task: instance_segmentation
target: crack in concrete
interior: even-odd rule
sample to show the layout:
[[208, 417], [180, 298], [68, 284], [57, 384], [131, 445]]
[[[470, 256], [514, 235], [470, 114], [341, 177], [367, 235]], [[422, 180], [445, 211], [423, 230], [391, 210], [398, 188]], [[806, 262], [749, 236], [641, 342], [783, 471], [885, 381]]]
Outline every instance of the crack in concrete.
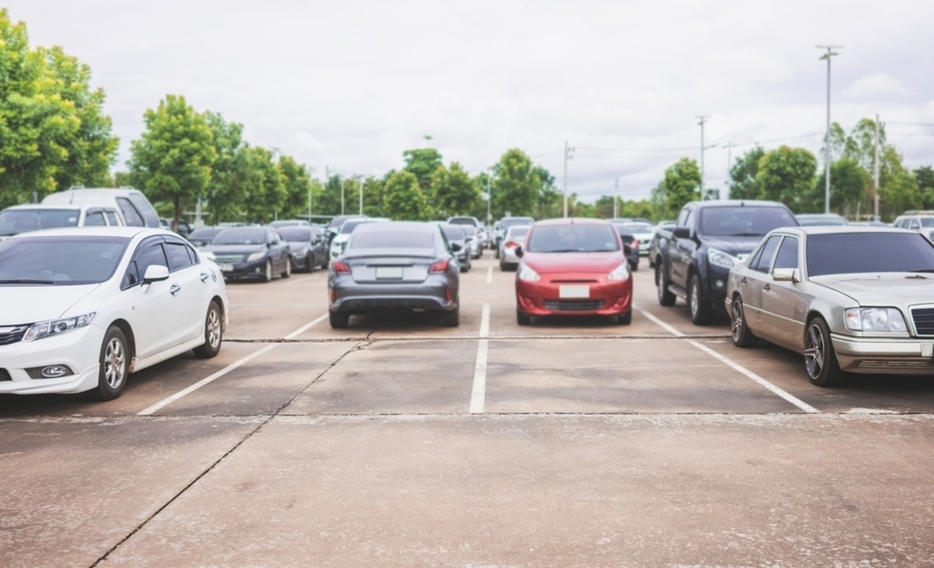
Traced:
[[[284, 343], [309, 344], [344, 343], [365, 341], [369, 343], [386, 342], [397, 342], [444, 341], [449, 342], [477, 340], [477, 336], [402, 336], [371, 337], [378, 330], [373, 330], [368, 335], [339, 338], [309, 338], [297, 339], [275, 338], [224, 338], [225, 342], [249, 344]], [[491, 336], [484, 338], [493, 341], [565, 340], [630, 340], [634, 341], [655, 340], [675, 341], [696, 340], [721, 340], [730, 338], [729, 334], [699, 334], [675, 336], [671, 335], [639, 334], [641, 335], [564, 335], [530, 336], [519, 335], [515, 336]]]

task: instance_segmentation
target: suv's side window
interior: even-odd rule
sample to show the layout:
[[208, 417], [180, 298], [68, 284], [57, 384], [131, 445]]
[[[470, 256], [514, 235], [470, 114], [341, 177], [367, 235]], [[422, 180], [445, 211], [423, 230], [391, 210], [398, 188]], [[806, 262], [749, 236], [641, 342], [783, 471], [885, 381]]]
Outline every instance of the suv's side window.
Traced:
[[774, 235], [768, 239], [759, 256], [753, 269], [759, 272], [767, 274], [780, 242], [782, 238], [780, 235]]
[[84, 222], [84, 226], [106, 226], [106, 222], [102, 211], [98, 210], [87, 213]]
[[117, 197], [116, 201], [122, 212], [128, 226], [145, 227], [146, 225], [142, 217], [130, 201], [123, 197]]
[[909, 229], [914, 230], [919, 230], [920, 228], [920, 224], [918, 220], [916, 219], [911, 219], [910, 223], [908, 227]]
[[683, 208], [676, 222], [676, 226], [684, 226], [689, 213], [689, 209]]
[[154, 265], [168, 266], [161, 239], [157, 237], [143, 241], [139, 246], [132, 260], [129, 265], [121, 287], [123, 289], [131, 287], [142, 282], [145, 273], [149, 266]]
[[120, 224], [116, 211], [109, 209], [104, 211], [108, 221], [109, 226], [119, 226]]
[[142, 195], [136, 193], [129, 194], [129, 200], [145, 221], [145, 225], [154, 228], [158, 228], [160, 225], [159, 219], [156, 213], [151, 206]]
[[795, 237], [785, 237], [779, 249], [774, 265], [773, 270], [781, 268], [798, 268], [798, 239]]

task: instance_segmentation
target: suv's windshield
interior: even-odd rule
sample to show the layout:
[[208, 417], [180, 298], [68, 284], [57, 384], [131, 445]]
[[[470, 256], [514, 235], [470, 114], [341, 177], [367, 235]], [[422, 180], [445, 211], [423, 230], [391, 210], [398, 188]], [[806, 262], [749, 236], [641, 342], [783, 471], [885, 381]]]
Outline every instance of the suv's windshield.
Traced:
[[807, 239], [807, 266], [810, 277], [833, 274], [900, 272], [934, 272], [934, 246], [923, 236], [917, 233], [912, 234], [896, 233], [841, 233], [835, 234], [810, 235]]
[[465, 238], [464, 230], [459, 226], [447, 225], [443, 225], [442, 229], [449, 240], [464, 240]]
[[735, 206], [737, 207], [709, 207], [701, 210], [699, 234], [709, 236], [748, 236], [752, 237], [763, 236], [775, 229], [785, 227], [798, 226], [798, 223], [792, 214], [782, 207]]
[[342, 225], [340, 230], [340, 234], [344, 235], [349, 234], [353, 232], [355, 228], [361, 224], [368, 222], [366, 219], [352, 219], [347, 221]]
[[41, 237], [10, 239], [0, 244], [0, 285], [34, 284], [61, 285], [74, 285], [106, 282], [113, 274], [121, 259], [130, 239], [119, 237], [90, 237], [69, 236], [65, 237]]
[[513, 226], [522, 225], [530, 225], [534, 223], [534, 220], [531, 218], [527, 218], [517, 217], [515, 218], [507, 218], [500, 221], [500, 228], [505, 232], [509, 228]]
[[226, 229], [220, 232], [214, 239], [211, 244], [214, 245], [260, 245], [265, 244], [266, 240], [265, 230], [261, 228], [234, 228], [232, 229]]
[[80, 214], [79, 209], [15, 209], [0, 212], [0, 236], [7, 236], [35, 230], [77, 226]]
[[611, 226], [607, 225], [545, 225], [536, 227], [527, 243], [526, 250], [530, 252], [547, 253], [572, 252], [610, 252], [620, 250], [615, 231]]

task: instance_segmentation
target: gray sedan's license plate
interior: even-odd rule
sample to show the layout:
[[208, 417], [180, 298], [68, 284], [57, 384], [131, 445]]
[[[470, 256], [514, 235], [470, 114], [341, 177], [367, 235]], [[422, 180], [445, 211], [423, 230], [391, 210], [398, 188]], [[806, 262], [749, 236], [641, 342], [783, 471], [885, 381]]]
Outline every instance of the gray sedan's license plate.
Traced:
[[403, 276], [403, 267], [378, 267], [375, 269], [376, 279], [401, 279]]
[[590, 290], [588, 285], [561, 285], [559, 288], [559, 298], [564, 299], [585, 299], [590, 297]]

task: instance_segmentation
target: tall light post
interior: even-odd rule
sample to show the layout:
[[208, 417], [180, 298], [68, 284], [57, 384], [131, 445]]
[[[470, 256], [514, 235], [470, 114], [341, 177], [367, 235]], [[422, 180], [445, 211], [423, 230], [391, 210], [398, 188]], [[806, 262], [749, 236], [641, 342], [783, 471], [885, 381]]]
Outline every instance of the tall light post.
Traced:
[[564, 147], [564, 164], [563, 187], [563, 217], [568, 218], [568, 189], [567, 185], [568, 173], [568, 160], [572, 159], [573, 147], [569, 147], [566, 140]]
[[614, 185], [614, 196], [613, 217], [614, 219], [619, 217], [618, 212], [619, 196], [618, 198], [619, 182], [619, 178], [616, 178]]
[[487, 194], [488, 209], [487, 214], [487, 221], [488, 231], [492, 231], [492, 226], [491, 203], [492, 202], [491, 185], [492, 169], [488, 169], [486, 178]]
[[705, 171], [704, 158], [704, 152], [705, 148], [704, 143], [704, 128], [707, 116], [696, 116], [699, 120], [700, 132], [701, 139], [700, 140], [700, 197], [702, 201], [705, 199], [704, 190], [704, 175]]
[[364, 179], [362, 175], [356, 177], [358, 178], [359, 190], [359, 215], [363, 217], [363, 206], [364, 202], [363, 195], [363, 183]]
[[311, 167], [307, 167], [309, 177], [308, 190], [308, 220], [309, 224], [312, 224], [312, 190], [313, 186], [312, 181], [315, 168]]
[[842, 49], [842, 46], [820, 46], [819, 44], [818, 49], [826, 49], [826, 53], [819, 58], [819, 60], [826, 60], [827, 64], [826, 123], [825, 148], [825, 214], [829, 214], [830, 210], [830, 178], [831, 174], [830, 170], [831, 156], [830, 146], [831, 140], [831, 58], [839, 54], [833, 51], [835, 49]]

